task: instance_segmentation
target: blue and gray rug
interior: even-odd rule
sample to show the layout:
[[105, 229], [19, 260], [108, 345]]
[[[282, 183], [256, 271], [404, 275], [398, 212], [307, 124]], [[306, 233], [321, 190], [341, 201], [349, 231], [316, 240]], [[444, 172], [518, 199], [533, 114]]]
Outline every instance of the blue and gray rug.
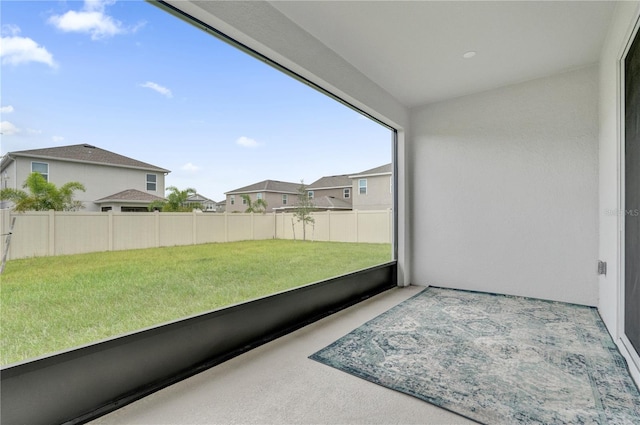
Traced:
[[626, 364], [594, 308], [549, 301], [429, 287], [309, 357], [310, 358], [380, 385], [411, 395], [476, 421], [489, 424], [640, 424], [640, 393], [630, 377]]

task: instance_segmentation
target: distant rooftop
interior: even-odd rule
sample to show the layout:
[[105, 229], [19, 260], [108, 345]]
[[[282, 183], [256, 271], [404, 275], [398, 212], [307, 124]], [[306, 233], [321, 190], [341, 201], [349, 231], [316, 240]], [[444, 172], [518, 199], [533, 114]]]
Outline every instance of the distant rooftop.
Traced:
[[14, 157], [30, 157], [46, 159], [56, 159], [66, 161], [101, 164], [130, 168], [134, 168], [166, 173], [171, 172], [169, 170], [115, 153], [87, 144], [79, 144], [65, 146], [10, 152], [4, 157], [2, 162], [4, 163]]
[[95, 203], [120, 202], [129, 202], [150, 203], [154, 201], [165, 201], [165, 198], [160, 197], [147, 193], [134, 189], [128, 189], [117, 193], [94, 201]]
[[337, 175], [335, 176], [328, 176], [322, 177], [308, 186], [307, 187], [308, 190], [335, 188], [350, 187], [352, 186], [352, 182], [348, 175]]
[[300, 183], [285, 182], [272, 180], [266, 180], [247, 186], [224, 193], [227, 194], [242, 194], [260, 192], [268, 192], [287, 193], [296, 194], [299, 187], [300, 187]]
[[215, 201], [197, 193], [193, 195], [191, 195], [185, 200], [188, 202], [201, 202], [199, 203], [210, 202], [215, 203]]
[[312, 201], [315, 208], [335, 210], [351, 210], [353, 206], [349, 202], [342, 199], [326, 196], [315, 198]]
[[353, 178], [354, 177], [360, 177], [377, 175], [386, 174], [391, 174], [392, 172], [392, 164], [390, 163], [381, 166], [360, 172], [349, 176], [349, 177]]

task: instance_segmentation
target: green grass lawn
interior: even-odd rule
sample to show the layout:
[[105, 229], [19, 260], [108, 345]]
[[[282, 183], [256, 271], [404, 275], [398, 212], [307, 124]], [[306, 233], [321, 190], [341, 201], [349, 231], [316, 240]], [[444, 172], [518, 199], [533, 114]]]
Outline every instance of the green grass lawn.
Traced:
[[3, 365], [92, 342], [314, 282], [389, 261], [391, 257], [390, 244], [365, 244], [276, 240], [267, 240], [97, 253], [70, 256], [46, 257], [9, 261], [0, 279], [1, 332], [0, 357]]

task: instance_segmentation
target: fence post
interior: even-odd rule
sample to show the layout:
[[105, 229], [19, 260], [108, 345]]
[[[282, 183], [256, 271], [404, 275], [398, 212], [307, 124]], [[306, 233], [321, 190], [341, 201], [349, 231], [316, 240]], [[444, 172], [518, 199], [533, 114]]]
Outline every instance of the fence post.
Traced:
[[355, 242], [358, 243], [359, 241], [359, 215], [358, 210], [354, 210], [354, 218], [355, 224], [354, 222], [355, 234]]
[[328, 241], [331, 242], [332, 242], [331, 223], [331, 210], [327, 210], [327, 219]]
[[251, 240], [254, 241], [255, 239], [255, 222], [254, 213], [252, 212], [250, 213], [251, 227]]
[[[0, 219], [1, 217], [0, 226], [0, 232], [3, 236], [0, 240], [4, 240], [4, 238], [9, 231], [10, 224], [9, 224], [11, 219], [9, 210], [7, 209], [0, 209]], [[4, 249], [4, 244], [2, 244], [2, 249]], [[2, 251], [2, 252], [4, 256], [4, 251]]]
[[224, 242], [228, 242], [228, 214], [226, 211], [222, 214], [224, 214]]
[[158, 210], [154, 211], [154, 212], [155, 240], [155, 246], [156, 248], [160, 246], [160, 214]]
[[113, 251], [114, 238], [114, 223], [113, 210], [109, 210], [108, 213], [108, 249], [109, 251]]
[[276, 212], [274, 211], [272, 212], [273, 218], [274, 227], [273, 230], [273, 239], [277, 239], [277, 219]]
[[197, 241], [197, 217], [195, 209], [193, 210], [192, 211], [192, 245], [196, 245]]
[[48, 256], [55, 256], [55, 211], [51, 209], [52, 210], [48, 210], [48, 238], [49, 236], [48, 245]]

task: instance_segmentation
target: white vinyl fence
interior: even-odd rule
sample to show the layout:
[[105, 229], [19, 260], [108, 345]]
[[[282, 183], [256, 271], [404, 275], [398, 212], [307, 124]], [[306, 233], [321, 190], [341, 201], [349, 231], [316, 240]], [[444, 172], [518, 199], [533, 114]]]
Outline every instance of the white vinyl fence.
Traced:
[[[8, 210], [0, 210], [1, 218], [2, 250], [6, 249], [4, 243], [12, 217], [16, 217], [7, 259], [75, 254], [104, 251], [108, 251], [247, 240], [282, 239], [303, 239], [302, 225], [289, 213], [254, 214], [234, 213], [141, 213], [97, 212], [32, 212], [18, 213]], [[306, 240], [345, 242], [380, 243], [390, 243], [392, 239], [392, 210], [373, 211], [317, 212], [312, 214], [316, 224], [306, 226]]]

